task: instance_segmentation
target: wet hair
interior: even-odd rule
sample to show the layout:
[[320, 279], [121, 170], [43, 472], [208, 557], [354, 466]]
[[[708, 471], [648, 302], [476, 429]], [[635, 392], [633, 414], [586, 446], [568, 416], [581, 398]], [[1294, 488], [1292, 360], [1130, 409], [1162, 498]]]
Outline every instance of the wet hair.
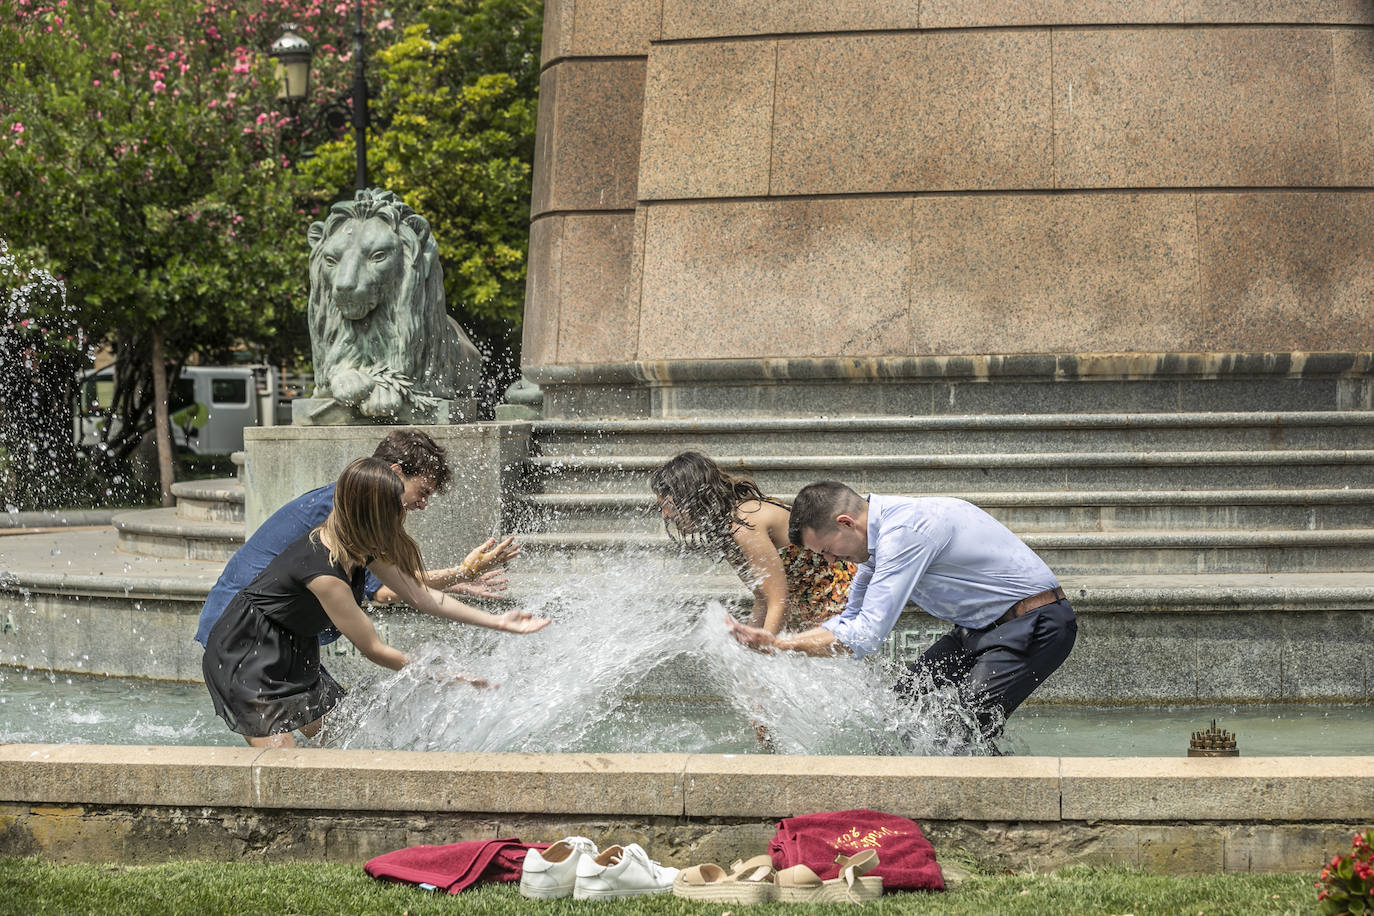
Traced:
[[[691, 547], [713, 550], [731, 557], [739, 553], [731, 535], [733, 525], [752, 527], [739, 513], [739, 503], [752, 500], [771, 502], [751, 479], [728, 475], [710, 458], [700, 452], [688, 450], [676, 455], [650, 475], [650, 487], [658, 499], [672, 499], [676, 517], [664, 519], [665, 530], [672, 536]], [[682, 516], [689, 522], [686, 530], [682, 524]]]
[[335, 488], [333, 508], [323, 523], [311, 533], [318, 540], [322, 534], [329, 545], [331, 562], [347, 567], [363, 565], [371, 558], [391, 564], [420, 581], [425, 573], [420, 548], [404, 529], [406, 513], [402, 500], [404, 485], [386, 460], [371, 457], [354, 460], [342, 471]]
[[436, 492], [442, 492], [450, 481], [451, 473], [448, 463], [446, 450], [427, 434], [417, 429], [398, 429], [390, 432], [376, 447], [373, 457], [386, 463], [398, 465], [406, 478], [424, 477], [432, 481]]
[[825, 534], [837, 527], [835, 519], [840, 514], [856, 514], [864, 509], [865, 499], [847, 485], [836, 481], [820, 481], [808, 485], [801, 490], [793, 501], [788, 531], [789, 542], [803, 547], [802, 536], [807, 529], [819, 534]]

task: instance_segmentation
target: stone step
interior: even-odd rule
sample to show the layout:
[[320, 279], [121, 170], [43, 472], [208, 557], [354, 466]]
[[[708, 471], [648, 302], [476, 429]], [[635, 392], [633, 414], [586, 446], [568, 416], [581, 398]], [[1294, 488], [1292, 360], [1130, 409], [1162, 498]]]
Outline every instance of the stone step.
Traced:
[[242, 523], [191, 520], [179, 516], [175, 507], [126, 512], [114, 516], [112, 522], [118, 533], [118, 548], [128, 553], [148, 556], [194, 560], [225, 561], [244, 543], [246, 526]]
[[[986, 491], [1061, 491], [1078, 490], [1237, 489], [1374, 487], [1374, 449], [1318, 450], [1283, 449], [1274, 451], [1232, 450], [1145, 452], [1052, 452], [1004, 454], [905, 454], [777, 456], [773, 455], [717, 456], [716, 461], [729, 473], [751, 473], [766, 492], [790, 492], [818, 479], [840, 479], [862, 492], [976, 493]], [[662, 463], [658, 457], [581, 455], [577, 456], [538, 456], [530, 459], [546, 493], [646, 493], [649, 474]]]
[[[1077, 612], [1091, 614], [1175, 613], [1180, 614], [1374, 611], [1374, 571], [1273, 573], [1056, 574]], [[664, 594], [684, 594], [695, 600], [718, 600], [733, 606], [750, 605], [753, 596], [723, 562], [703, 565], [700, 574], [661, 577]], [[521, 605], [561, 590], [577, 589], [584, 576], [589, 579], [604, 573], [604, 569], [574, 575], [522, 561], [512, 569], [507, 599]], [[911, 605], [904, 614], [906, 622], [948, 628]]]
[[[947, 493], [974, 502], [1014, 530], [1071, 531], [1213, 529], [1271, 530], [1276, 529], [1311, 530], [1358, 527], [1374, 519], [1374, 489], [1319, 489], [1311, 490], [1199, 490], [979, 493]], [[632, 531], [649, 534], [663, 529], [661, 514], [646, 486], [644, 493], [552, 493], [527, 495], [513, 512], [513, 531]], [[791, 502], [795, 493], [770, 494], [784, 502]]]
[[1201, 412], [1158, 414], [1035, 414], [958, 416], [612, 420], [541, 421], [534, 424], [535, 441], [544, 456], [576, 455], [653, 456], [662, 461], [688, 447], [715, 454], [807, 455], [812, 454], [942, 454], [1077, 451], [1176, 451], [1221, 449], [1357, 449], [1374, 447], [1374, 411], [1289, 412]]
[[245, 519], [245, 491], [240, 478], [229, 478], [186, 481], [174, 483], [171, 490], [176, 500], [177, 517], [191, 521], [201, 521], [243, 523]]
[[[1059, 575], [1096, 574], [1180, 574], [1374, 571], [1374, 528], [1351, 528], [1311, 531], [1204, 530], [1200, 531], [1018, 532], [1019, 536]], [[634, 568], [642, 575], [699, 575], [709, 572], [715, 561], [704, 555], [687, 552], [667, 535], [615, 532], [549, 532], [524, 535], [520, 538], [531, 565], [573, 573], [613, 568]]]

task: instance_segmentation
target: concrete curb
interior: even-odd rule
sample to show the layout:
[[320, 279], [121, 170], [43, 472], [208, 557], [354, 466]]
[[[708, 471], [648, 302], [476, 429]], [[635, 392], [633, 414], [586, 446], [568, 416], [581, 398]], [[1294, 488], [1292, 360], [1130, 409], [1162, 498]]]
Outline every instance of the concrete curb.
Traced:
[[1374, 818], [1374, 757], [1241, 757], [1237, 758], [873, 757], [691, 754], [553, 754], [100, 745], [0, 745], [0, 802], [144, 805], [213, 805], [322, 810], [363, 810], [712, 817], [782, 817], [812, 811], [866, 807], [901, 812], [917, 819], [1044, 822], [1064, 820], [1145, 821], [1205, 819], [1210, 821], [1339, 822]]
[[0, 529], [110, 525], [115, 514], [133, 510], [123, 509], [93, 509], [91, 510], [58, 510], [10, 513], [0, 513]]
[[667, 864], [680, 866], [753, 854], [766, 846], [779, 817], [867, 807], [914, 818], [939, 850], [961, 847], [997, 867], [1050, 869], [1069, 864], [1123, 864], [1163, 873], [1311, 871], [1349, 843], [1350, 830], [1374, 816], [1374, 757], [1198, 758], [900, 758], [669, 754], [497, 754], [221, 747], [9, 745], [0, 748], [0, 855], [36, 855], [63, 862], [150, 862], [199, 858], [358, 862], [402, 846], [516, 835], [535, 843], [575, 833], [601, 843], [638, 841]]

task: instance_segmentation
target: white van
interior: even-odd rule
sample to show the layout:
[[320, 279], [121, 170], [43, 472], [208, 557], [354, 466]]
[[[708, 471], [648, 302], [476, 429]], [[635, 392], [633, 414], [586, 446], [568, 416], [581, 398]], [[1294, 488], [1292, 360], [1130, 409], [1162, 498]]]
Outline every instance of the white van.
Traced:
[[[258, 424], [264, 420], [263, 399], [272, 404], [272, 397], [260, 395], [259, 385], [268, 392], [275, 391], [275, 372], [270, 367], [238, 366], [232, 367], [186, 366], [169, 393], [169, 411], [173, 416], [174, 443], [177, 447], [199, 454], [226, 454], [243, 449], [243, 429]], [[113, 366], [85, 373], [82, 379], [75, 434], [78, 446], [89, 447], [99, 441], [101, 426], [111, 420], [106, 406], [112, 402], [114, 383]], [[276, 418], [271, 415], [266, 422], [270, 426]]]

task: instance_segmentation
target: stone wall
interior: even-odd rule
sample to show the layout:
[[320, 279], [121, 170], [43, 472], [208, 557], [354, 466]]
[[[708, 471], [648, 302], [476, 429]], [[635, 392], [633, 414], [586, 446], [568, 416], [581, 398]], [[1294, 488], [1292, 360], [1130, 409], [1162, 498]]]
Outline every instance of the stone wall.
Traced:
[[408, 845], [515, 836], [534, 843], [580, 833], [602, 843], [637, 841], [664, 863], [679, 866], [751, 856], [765, 849], [778, 818], [810, 812], [867, 807], [908, 816], [922, 824], [940, 854], [959, 848], [997, 868], [1050, 869], [1073, 863], [1133, 865], [1157, 873], [1308, 872], [1347, 847], [1352, 830], [1374, 815], [1374, 782], [1367, 757], [1198, 759], [1118, 758], [870, 758], [647, 754], [559, 755], [27, 745], [0, 746], [0, 855], [36, 855], [58, 862], [147, 862], [193, 859], [332, 861], [359, 864], [372, 856]]
[[1356, 352], [1374, 349], [1374, 328], [1368, 321], [1374, 248], [1374, 7], [1351, 2], [1030, 3], [800, 0], [762, 6], [742, 0], [548, 0], [546, 14], [523, 357], [526, 368], [653, 361], [997, 354]]
[[[505, 512], [528, 452], [529, 424], [517, 422], [487, 423], [419, 427], [446, 449], [452, 476], [446, 491], [434, 497], [426, 510], [409, 514], [406, 528], [421, 546], [428, 568], [435, 569], [458, 565], [472, 548], [506, 529]], [[243, 477], [246, 492], [245, 517], [249, 536], [278, 508], [305, 492], [335, 481], [345, 466], [356, 458], [370, 455], [391, 427], [379, 426], [277, 426], [245, 429], [245, 461]]]

